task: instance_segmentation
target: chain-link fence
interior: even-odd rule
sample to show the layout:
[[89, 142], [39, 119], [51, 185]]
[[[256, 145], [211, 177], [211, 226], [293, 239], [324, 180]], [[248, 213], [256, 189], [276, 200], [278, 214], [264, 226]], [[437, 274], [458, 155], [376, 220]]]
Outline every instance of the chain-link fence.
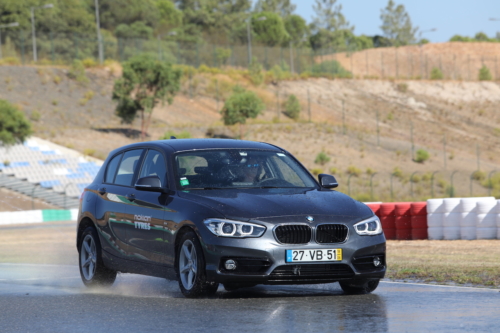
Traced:
[[[175, 41], [171, 35], [161, 39], [129, 39], [109, 37], [102, 41], [104, 58], [119, 61], [125, 61], [136, 54], [149, 53], [160, 60], [197, 67], [204, 65], [215, 67], [228, 66], [242, 68], [247, 68], [252, 57], [268, 71], [275, 66], [294, 73], [312, 72], [337, 76], [360, 78], [438, 79], [465, 80], [479, 80], [479, 69], [486, 65], [493, 80], [500, 79], [500, 70], [498, 62], [500, 51], [500, 43], [444, 43], [367, 49], [363, 50], [350, 49], [338, 50], [327, 48], [318, 50], [290, 45], [286, 47], [271, 47], [243, 44], [216, 45], [205, 42], [192, 43]], [[36, 46], [38, 62], [49, 62], [55, 64], [69, 64], [75, 59], [98, 59], [98, 41], [94, 34], [82, 35], [71, 33], [36, 33]], [[34, 39], [30, 32], [18, 31], [20, 33], [5, 35], [0, 42], [3, 58], [17, 59], [20, 64], [34, 63], [33, 50]], [[339, 69], [338, 62], [343, 68]]]

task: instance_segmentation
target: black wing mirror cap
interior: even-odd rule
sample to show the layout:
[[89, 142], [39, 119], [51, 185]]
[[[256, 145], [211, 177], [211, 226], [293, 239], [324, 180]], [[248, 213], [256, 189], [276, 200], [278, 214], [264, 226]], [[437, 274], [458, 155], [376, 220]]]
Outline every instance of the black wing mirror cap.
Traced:
[[164, 192], [164, 188], [161, 185], [161, 181], [158, 176], [147, 176], [145, 177], [139, 178], [134, 186], [136, 190], [144, 191], [159, 192]]
[[318, 177], [320, 185], [324, 188], [334, 188], [338, 187], [338, 183], [334, 176], [333, 175], [323, 174], [319, 174]]

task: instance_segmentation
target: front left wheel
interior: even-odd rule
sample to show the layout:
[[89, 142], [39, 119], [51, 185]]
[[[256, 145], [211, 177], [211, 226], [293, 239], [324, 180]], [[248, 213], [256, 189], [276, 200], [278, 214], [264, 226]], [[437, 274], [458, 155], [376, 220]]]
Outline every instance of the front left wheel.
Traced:
[[181, 291], [185, 297], [193, 298], [211, 295], [215, 294], [218, 288], [218, 283], [206, 281], [205, 266], [205, 262], [201, 245], [196, 235], [193, 231], [189, 231], [182, 235], [176, 253], [177, 275]]
[[80, 273], [83, 283], [88, 287], [104, 287], [111, 286], [114, 282], [116, 278], [117, 272], [106, 267], [103, 262], [101, 253], [102, 251], [96, 229], [93, 227], [87, 227], [82, 234], [82, 240], [79, 249], [79, 263]]

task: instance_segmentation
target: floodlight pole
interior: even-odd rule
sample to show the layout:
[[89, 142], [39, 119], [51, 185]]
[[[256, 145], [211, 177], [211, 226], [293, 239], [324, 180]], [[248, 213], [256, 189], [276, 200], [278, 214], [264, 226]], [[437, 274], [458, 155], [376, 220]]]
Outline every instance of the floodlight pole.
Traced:
[[98, 50], [99, 62], [102, 66], [104, 60], [102, 40], [102, 38], [100, 30], [100, 22], [99, 9], [99, 5], [98, 0], [95, 0], [96, 24], [97, 33], [98, 45]]
[[19, 26], [19, 24], [18, 22], [14, 22], [9, 24], [0, 25], [0, 59], [2, 58], [2, 54], [1, 37], [1, 29], [10, 27], [14, 27]]
[[[247, 32], [248, 50], [248, 64], [250, 65], [252, 61], [252, 54], [251, 39], [250, 26], [251, 22], [251, 18], [250, 16], [247, 20]], [[263, 21], [267, 19], [265, 16], [262, 16], [256, 19], [259, 21]]]
[[53, 4], [45, 4], [47, 5], [31, 7], [31, 14], [32, 32], [33, 52], [33, 59], [35, 63], [38, 61], [36, 45], [36, 40], [35, 25], [35, 21], [34, 10], [37, 9], [53, 8]]

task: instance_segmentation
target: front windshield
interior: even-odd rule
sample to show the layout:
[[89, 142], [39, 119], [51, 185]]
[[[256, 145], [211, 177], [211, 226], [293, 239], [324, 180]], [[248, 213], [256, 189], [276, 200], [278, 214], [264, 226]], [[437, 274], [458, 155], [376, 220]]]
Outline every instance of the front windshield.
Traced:
[[273, 151], [230, 149], [219, 149], [215, 150], [205, 150], [180, 153], [176, 155], [176, 182], [179, 188], [184, 190], [205, 189], [257, 188], [309, 188], [317, 186], [312, 177], [292, 158], [286, 154]]

